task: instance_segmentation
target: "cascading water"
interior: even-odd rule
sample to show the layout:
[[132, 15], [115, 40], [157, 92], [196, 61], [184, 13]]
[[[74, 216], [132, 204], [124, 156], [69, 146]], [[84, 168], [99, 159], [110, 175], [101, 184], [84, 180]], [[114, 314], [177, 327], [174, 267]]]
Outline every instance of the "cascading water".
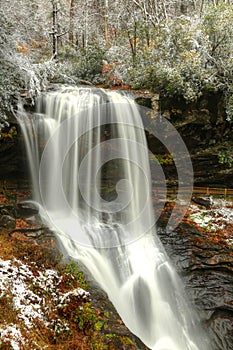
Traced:
[[197, 319], [185, 299], [180, 280], [172, 267], [166, 254], [156, 234], [154, 226], [155, 220], [152, 207], [150, 171], [148, 159], [148, 152], [143, 125], [137, 108], [132, 98], [121, 93], [83, 87], [75, 88], [65, 88], [58, 91], [46, 93], [39, 98], [37, 112], [32, 117], [20, 110], [19, 118], [25, 139], [34, 190], [34, 199], [39, 204], [41, 217], [55, 231], [64, 253], [84, 263], [94, 278], [107, 293], [128, 328], [135, 334], [149, 347], [155, 350], [203, 350], [208, 348], [197, 324]]

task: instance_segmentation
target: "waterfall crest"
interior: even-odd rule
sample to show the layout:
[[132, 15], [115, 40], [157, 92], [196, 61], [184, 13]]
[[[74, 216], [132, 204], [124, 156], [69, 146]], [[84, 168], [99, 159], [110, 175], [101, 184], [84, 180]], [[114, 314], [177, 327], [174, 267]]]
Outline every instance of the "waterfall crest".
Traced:
[[107, 293], [128, 328], [135, 334], [150, 348], [156, 350], [203, 350], [208, 348], [198, 324], [198, 319], [186, 300], [182, 288], [182, 284], [172, 266], [156, 234], [154, 216], [151, 198], [151, 184], [147, 145], [142, 121], [134, 100], [128, 95], [86, 87], [65, 87], [60, 90], [44, 94], [38, 100], [36, 112], [32, 117], [21, 111], [19, 118], [26, 144], [34, 191], [34, 199], [39, 204], [41, 217], [54, 231], [65, 253], [83, 263], [88, 269], [94, 278]]

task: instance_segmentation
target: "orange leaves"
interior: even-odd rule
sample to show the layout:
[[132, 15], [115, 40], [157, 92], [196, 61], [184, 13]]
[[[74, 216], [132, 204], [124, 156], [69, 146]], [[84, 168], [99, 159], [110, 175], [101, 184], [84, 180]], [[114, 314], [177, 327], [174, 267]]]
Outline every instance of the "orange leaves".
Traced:
[[112, 71], [113, 67], [113, 66], [108, 63], [105, 61], [104, 60], [102, 68], [102, 72], [103, 76], [106, 76]]
[[16, 219], [16, 229], [21, 229], [30, 228], [32, 225], [26, 222], [25, 220], [21, 219]]
[[18, 50], [19, 52], [24, 54], [27, 55], [30, 53], [30, 50], [28, 46], [21, 43], [18, 43], [17, 46], [18, 46]]
[[116, 70], [117, 66], [121, 65], [121, 63], [115, 61], [111, 64], [105, 61], [103, 61], [102, 71], [102, 75], [105, 79], [106, 78], [107, 83], [111, 86], [122, 86], [123, 84], [122, 79], [116, 74]]
[[5, 194], [0, 194], [0, 204], [3, 204], [7, 202], [9, 200], [3, 195]]

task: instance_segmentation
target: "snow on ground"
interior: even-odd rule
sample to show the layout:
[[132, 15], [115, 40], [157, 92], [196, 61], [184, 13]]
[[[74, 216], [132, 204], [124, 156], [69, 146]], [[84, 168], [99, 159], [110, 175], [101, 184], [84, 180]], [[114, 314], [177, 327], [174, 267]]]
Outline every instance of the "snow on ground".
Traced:
[[0, 333], [1, 337], [0, 344], [0, 346], [3, 340], [10, 344], [12, 349], [16, 350], [20, 350], [22, 345], [26, 344], [26, 341], [21, 333], [21, 332], [17, 327], [16, 325], [8, 325], [5, 329], [0, 327]]
[[[59, 285], [62, 281], [62, 276], [59, 276], [55, 270], [38, 267], [34, 263], [28, 264], [16, 259], [10, 260], [2, 260], [0, 257], [0, 299], [5, 297], [10, 301], [13, 312], [17, 314], [17, 324], [5, 322], [0, 325], [0, 347], [3, 342], [7, 342], [13, 350], [23, 349], [27, 342], [25, 335], [35, 326], [38, 321], [43, 323], [46, 327], [59, 327], [60, 331], [64, 331], [69, 329], [67, 323], [60, 319], [52, 320], [51, 317], [48, 317], [51, 312], [51, 307], [55, 309], [67, 303], [70, 296], [74, 295], [83, 298], [87, 298], [90, 294], [81, 288], [77, 288], [65, 293], [60, 290]], [[22, 328], [24, 331], [24, 336], [22, 333]], [[50, 301], [48, 304], [48, 297]]]
[[[189, 209], [191, 210], [190, 218], [197, 224], [201, 227], [208, 230], [210, 232], [217, 232], [227, 230], [227, 228], [229, 232], [229, 226], [232, 226], [231, 231], [233, 227], [233, 203], [220, 199], [214, 199], [212, 204], [210, 208], [201, 207], [198, 205], [191, 204]], [[227, 242], [229, 245], [233, 245], [233, 231], [231, 236], [228, 235]]]

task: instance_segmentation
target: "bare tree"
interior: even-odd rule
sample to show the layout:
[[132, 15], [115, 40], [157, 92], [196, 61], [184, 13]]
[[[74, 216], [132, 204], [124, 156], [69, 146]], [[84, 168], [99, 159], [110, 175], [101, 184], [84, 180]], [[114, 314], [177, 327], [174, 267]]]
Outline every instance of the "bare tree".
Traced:
[[53, 42], [53, 54], [52, 58], [55, 60], [57, 60], [58, 56], [58, 39], [66, 34], [67, 32], [58, 33], [58, 13], [59, 11], [58, 6], [58, 2], [55, 0], [53, 2], [52, 0], [53, 8], [53, 23], [52, 30], [50, 33], [51, 36], [52, 34]]
[[109, 14], [108, 16], [109, 11], [108, 0], [105, 0], [105, 9], [104, 20], [105, 26], [104, 24], [105, 30], [105, 37], [106, 47], [109, 48], [109, 32], [108, 28], [109, 22], [108, 24]]
[[69, 15], [70, 15], [69, 22], [69, 39], [70, 43], [74, 44], [74, 25], [75, 9], [75, 0], [70, 0], [70, 4]]

